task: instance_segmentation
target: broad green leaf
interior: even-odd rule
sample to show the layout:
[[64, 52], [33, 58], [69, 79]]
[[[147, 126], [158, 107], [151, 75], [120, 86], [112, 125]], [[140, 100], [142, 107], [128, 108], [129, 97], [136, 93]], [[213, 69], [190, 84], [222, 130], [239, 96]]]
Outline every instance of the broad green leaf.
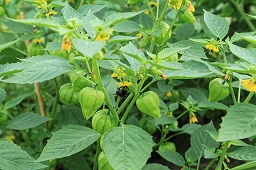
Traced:
[[114, 128], [102, 136], [101, 141], [101, 145], [104, 152], [106, 156], [114, 170], [128, 169], [135, 170], [141, 170], [146, 163], [149, 157], [153, 147], [154, 143], [151, 135], [150, 135], [142, 129], [138, 127], [131, 125], [121, 125], [123, 126]]
[[252, 104], [248, 103], [238, 103], [227, 110], [227, 114], [222, 118], [222, 123], [220, 124], [221, 128], [219, 130], [219, 135], [217, 139], [217, 141], [226, 141], [238, 139], [242, 139], [250, 137], [256, 135], [256, 128], [255, 130], [256, 122], [256, 106]]
[[196, 148], [192, 147], [190, 147], [185, 153], [185, 157], [188, 162], [195, 162], [198, 158], [197, 151], [196, 153]]
[[205, 54], [204, 50], [201, 45], [193, 41], [189, 40], [182, 40], [184, 41], [180, 41], [172, 44], [168, 43], [166, 44], [171, 48], [177, 49], [182, 48], [187, 48], [186, 50], [182, 50], [177, 53], [179, 53], [188, 57], [194, 58], [198, 58], [207, 59], [206, 55]]
[[7, 63], [3, 65], [0, 65], [0, 77], [16, 73], [16, 72], [20, 72], [21, 71], [29, 65], [29, 63], [21, 62], [23, 63], [16, 62], [18, 63], [10, 63], [12, 64]]
[[125, 20], [117, 24], [113, 27], [111, 28], [116, 32], [122, 32], [129, 33], [139, 31], [141, 28], [136, 22], [128, 20]]
[[70, 170], [91, 170], [91, 169], [88, 163], [84, 158], [84, 156], [80, 153], [78, 153], [71, 156], [67, 157], [61, 159], [61, 161], [64, 167]]
[[4, 98], [5, 100], [6, 95], [6, 91], [4, 89], [0, 88], [0, 103], [3, 102]]
[[18, 39], [7, 43], [1, 44], [0, 45], [0, 52], [4, 49], [9, 47], [10, 46], [14, 44], [21, 39]]
[[240, 165], [230, 169], [231, 170], [255, 170], [256, 165], [256, 161], [250, 161], [252, 162], [248, 162], [244, 164]]
[[20, 114], [12, 119], [7, 125], [7, 128], [18, 130], [24, 130], [26, 129], [35, 127], [52, 119], [50, 118], [41, 116], [36, 113], [30, 112], [26, 112], [28, 113], [24, 113]]
[[230, 41], [231, 43], [242, 40], [243, 38], [241, 37], [247, 36], [251, 36], [255, 35], [256, 32], [249, 32], [237, 33], [237, 32], [231, 37]]
[[15, 106], [19, 104], [24, 98], [15, 98], [11, 99], [5, 103], [4, 108], [6, 110]]
[[61, 50], [61, 46], [62, 46], [61, 42], [50, 42], [48, 43], [47, 44], [47, 45], [45, 49], [46, 50], [55, 50], [53, 51]]
[[187, 124], [185, 125], [181, 128], [182, 132], [182, 133], [186, 133], [191, 135], [195, 130], [203, 126], [200, 125], [198, 124]]
[[187, 23], [183, 24], [182, 25], [177, 27], [177, 29], [175, 33], [175, 38], [179, 41], [188, 39], [195, 33], [195, 29], [193, 24]]
[[229, 43], [229, 46], [232, 53], [241, 59], [247, 61], [248, 63], [255, 64], [256, 66], [256, 51], [255, 47], [254, 49], [248, 49], [237, 46], [231, 43]]
[[246, 36], [241, 36], [242, 39], [255, 45], [256, 45], [256, 36], [254, 35], [248, 35]]
[[[20, 84], [40, 82], [52, 79], [60, 75], [73, 70], [72, 66], [71, 66], [67, 60], [60, 57], [47, 55], [42, 56], [33, 57], [26, 59], [22, 60], [22, 63], [21, 63], [17, 63], [17, 67], [23, 64], [24, 62], [27, 66], [21, 72], [17, 73], [11, 77], [7, 79], [1, 79], [0, 81], [6, 82], [9, 83], [20, 83]], [[16, 67], [16, 63], [11, 66]]]
[[141, 63], [137, 60], [129, 55], [128, 55], [124, 53], [123, 55], [129, 63], [130, 64], [130, 68], [133, 72], [133, 74], [137, 72], [138, 71], [139, 71], [140, 66], [141, 68]]
[[160, 118], [156, 118], [154, 124], [157, 125], [162, 125], [174, 123], [177, 121], [174, 117], [171, 117], [166, 114], [161, 114], [161, 117]]
[[157, 58], [160, 59], [165, 59], [174, 54], [182, 51], [185, 50], [189, 49], [191, 47], [180, 48], [182, 47], [175, 47], [177, 48], [171, 47], [173, 48], [166, 48], [158, 53], [157, 54]]
[[132, 42], [129, 42], [129, 44], [125, 46], [121, 47], [121, 49], [120, 50], [124, 53], [132, 57], [140, 62], [144, 62], [142, 61], [146, 60], [146, 58], [143, 52], [142, 52], [134, 46]]
[[204, 12], [204, 19], [205, 23], [211, 32], [212, 34], [221, 39], [223, 39], [226, 35], [228, 33], [229, 27], [228, 23], [225, 18], [221, 17], [217, 15], [211, 14], [212, 13], [205, 11], [207, 10], [204, 10], [205, 14]]
[[10, 143], [6, 141], [0, 141], [0, 169], [3, 170], [34, 170], [46, 168], [48, 166], [42, 165], [44, 164], [34, 162], [35, 160], [28, 154], [24, 151], [18, 146], [14, 144]]
[[75, 48], [85, 56], [89, 58], [92, 58], [94, 55], [95, 54], [101, 50], [105, 47], [106, 43], [102, 41], [87, 41], [76, 38], [74, 38], [73, 40], [72, 38], [72, 43]]
[[119, 13], [121, 12], [115, 13], [114, 13], [108, 16], [105, 20], [106, 25], [113, 25], [117, 24], [117, 23], [128, 19], [140, 14], [144, 12], [144, 9], [143, 11], [133, 12], [125, 12]]
[[77, 11], [83, 15], [86, 15], [89, 11], [93, 13], [99, 12], [99, 11], [103, 9], [108, 5], [104, 5], [90, 4], [85, 4], [87, 5], [83, 4], [85, 5], [80, 6]]
[[148, 15], [144, 13], [140, 14], [142, 15], [139, 15], [138, 23], [142, 25], [144, 25], [142, 26], [146, 28], [145, 29], [151, 30], [152, 29], [154, 25], [154, 21], [153, 21], [152, 17], [151, 17]]
[[144, 170], [170, 170], [168, 167], [160, 164], [155, 163], [151, 163], [146, 165], [141, 169]]
[[127, 36], [117, 35], [119, 36], [114, 36], [109, 39], [108, 42], [109, 44], [114, 43], [125, 41], [128, 41], [140, 38], [138, 37]]
[[248, 144], [241, 140], [232, 140], [228, 142], [230, 143], [229, 144], [236, 146], [252, 146]]
[[46, 160], [60, 158], [69, 156], [79, 152], [94, 143], [100, 136], [101, 135], [92, 129], [83, 126], [77, 125], [69, 125], [67, 126], [63, 126], [63, 128], [55, 132], [53, 132], [53, 134], [52, 138], [48, 140], [48, 142], [44, 148], [43, 151], [40, 156], [36, 161], [41, 162]]
[[16, 22], [17, 22], [29, 25], [34, 25], [43, 27], [47, 27], [48, 28], [56, 31], [61, 25], [57, 22], [51, 19], [47, 18], [31, 19], [19, 20], [21, 19], [13, 19], [9, 18], [9, 20]]
[[215, 149], [218, 147], [219, 143], [214, 140], [207, 131], [215, 130], [216, 131], [212, 123], [212, 122], [202, 127], [195, 130], [191, 136], [190, 141], [192, 150], [196, 153], [196, 158], [198, 159], [204, 155], [204, 150], [205, 148], [209, 150]]
[[204, 102], [199, 103], [198, 107], [202, 108], [215, 109], [222, 110], [226, 110], [230, 108], [222, 103], [214, 102], [210, 102], [206, 101]]
[[234, 159], [239, 160], [251, 161], [256, 160], [256, 147], [254, 146], [244, 146], [246, 147], [241, 147], [231, 152], [227, 153], [228, 156]]
[[82, 14], [81, 14], [78, 12], [67, 3], [66, 4], [65, 6], [62, 10], [63, 16], [66, 21], [66, 22], [70, 22], [71, 18], [72, 19], [78, 18], [76, 19], [81, 19], [83, 18]]
[[185, 166], [185, 161], [181, 154], [180, 154], [177, 152], [167, 151], [163, 152], [157, 151], [160, 155], [162, 157], [166, 160], [178, 166]]
[[192, 88], [185, 88], [181, 89], [181, 92], [184, 97], [187, 98], [190, 96], [196, 101], [198, 102], [198, 103], [207, 101], [208, 100], [207, 97], [203, 91], [203, 89], [198, 88], [194, 88], [190, 87]]

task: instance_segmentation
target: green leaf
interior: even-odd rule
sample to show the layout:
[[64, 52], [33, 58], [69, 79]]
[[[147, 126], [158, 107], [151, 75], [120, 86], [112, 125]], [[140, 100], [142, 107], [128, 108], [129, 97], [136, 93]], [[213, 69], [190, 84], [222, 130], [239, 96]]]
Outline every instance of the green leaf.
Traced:
[[188, 162], [195, 162], [198, 158], [198, 156], [195, 148], [193, 147], [194, 148], [190, 147], [185, 153], [185, 157]]
[[210, 123], [200, 128], [196, 129], [192, 135], [191, 136], [190, 143], [191, 141], [191, 146], [192, 150], [196, 153], [196, 158], [198, 159], [204, 155], [204, 150], [205, 148], [209, 150], [210, 150], [214, 149], [218, 147], [219, 143], [214, 140], [207, 131], [209, 130], [210, 131], [214, 130], [216, 131], [214, 127], [212, 122], [210, 122]]
[[61, 25], [57, 22], [51, 19], [47, 18], [31, 19], [19, 20], [21, 19], [15, 19], [7, 18], [10, 20], [16, 22], [25, 24], [29, 25], [33, 25], [42, 27], [46, 27], [53, 30], [57, 31], [58, 29]]
[[140, 38], [138, 37], [127, 36], [117, 35], [119, 36], [114, 36], [109, 39], [108, 42], [109, 44], [114, 43], [125, 41], [128, 41]]
[[141, 29], [139, 25], [139, 24], [136, 23], [136, 22], [128, 20], [124, 20], [126, 21], [123, 21], [117, 24], [113, 27], [111, 28], [116, 32], [120, 32], [129, 33], [139, 31]]
[[140, 62], [144, 62], [142, 61], [146, 60], [146, 58], [143, 52], [142, 52], [134, 46], [132, 42], [129, 42], [129, 44], [125, 46], [121, 47], [121, 49], [120, 50], [124, 53], [132, 57]]
[[232, 53], [241, 59], [247, 61], [247, 62], [252, 64], [256, 64], [256, 49], [248, 49], [237, 46], [231, 43], [229, 43], [229, 46]]
[[61, 50], [61, 46], [62, 46], [61, 42], [50, 42], [48, 43], [47, 44], [47, 45], [45, 49], [46, 50], [55, 50], [53, 51]]
[[101, 50], [105, 47], [106, 43], [102, 41], [87, 41], [76, 38], [74, 38], [73, 40], [72, 38], [72, 43], [75, 48], [85, 56], [89, 58], [92, 58], [94, 55], [95, 54]]
[[227, 34], [229, 29], [229, 25], [225, 18], [212, 14], [211, 13], [206, 11], [207, 10], [204, 10], [205, 14], [204, 12], [204, 19], [205, 23], [211, 32], [212, 34], [221, 39], [223, 39], [226, 35]]
[[11, 99], [5, 103], [4, 108], [6, 110], [15, 106], [19, 104], [24, 98], [15, 98]]
[[3, 102], [4, 98], [5, 100], [6, 95], [6, 91], [4, 89], [0, 88], [0, 103]]
[[179, 41], [188, 39], [195, 33], [195, 29], [193, 24], [187, 23], [183, 24], [182, 25], [177, 27], [177, 29], [175, 33], [175, 38]]
[[203, 126], [200, 125], [198, 124], [187, 124], [185, 125], [181, 128], [182, 132], [182, 133], [186, 133], [191, 135], [195, 130]]
[[154, 124], [157, 125], [162, 125], [174, 123], [177, 121], [176, 118], [168, 116], [167, 114], [161, 114], [161, 117], [160, 118], [156, 118]]
[[10, 46], [14, 44], [21, 39], [18, 39], [7, 43], [1, 44], [0, 45], [0, 52], [4, 49], [9, 47]]
[[235, 150], [231, 152], [227, 153], [228, 156], [234, 159], [239, 160], [251, 161], [256, 160], [256, 147], [254, 146], [244, 146], [246, 147], [241, 147], [236, 150]]
[[117, 24], [117, 23], [128, 19], [140, 14], [144, 12], [145, 10], [141, 11], [135, 12], [125, 12], [119, 13], [121, 12], [115, 13], [114, 13], [108, 16], [105, 20], [106, 25], [113, 25]]
[[60, 158], [69, 156], [79, 152], [94, 143], [100, 136], [101, 135], [92, 129], [83, 126], [77, 125], [69, 125], [67, 126], [63, 126], [63, 128], [55, 132], [53, 132], [53, 134], [52, 138], [48, 140], [48, 142], [44, 148], [43, 151], [40, 156], [36, 161], [39, 162], [47, 160], [52, 159]]
[[0, 65], [0, 77], [16, 73], [16, 72], [20, 72], [21, 71], [29, 65], [29, 63], [24, 63], [26, 62], [21, 63], [17, 62], [18, 63], [10, 63], [12, 64], [7, 63], [3, 65]]
[[256, 16], [254, 15], [245, 14], [251, 18], [256, 20]]
[[128, 55], [124, 53], [123, 55], [129, 63], [130, 64], [130, 68], [133, 72], [133, 74], [137, 72], [138, 71], [139, 71], [140, 66], [141, 68], [141, 63], [137, 60], [129, 55]]
[[168, 151], [162, 152], [157, 151], [160, 155], [162, 157], [166, 160], [178, 166], [185, 166], [185, 161], [181, 154], [180, 154], [177, 152]]
[[255, 170], [256, 165], [256, 161], [250, 161], [252, 162], [248, 162], [244, 164], [240, 165], [230, 169], [231, 170]]
[[20, 114], [12, 119], [7, 125], [7, 128], [18, 130], [24, 130], [26, 129], [35, 127], [52, 119], [50, 118], [41, 116], [35, 113], [31, 112], [26, 112], [28, 113], [24, 113]]
[[44, 165], [39, 163], [34, 162], [35, 160], [18, 146], [14, 144], [12, 144], [6, 141], [0, 141], [0, 169], [3, 170], [35, 170], [40, 169], [48, 167]]
[[90, 4], [85, 4], [87, 5], [83, 4], [85, 5], [80, 6], [77, 11], [83, 15], [86, 15], [89, 11], [93, 13], [95, 13], [100, 11], [106, 7], [108, 5], [104, 5]]
[[86, 160], [85, 160], [83, 155], [80, 153], [67, 157], [63, 158], [62, 157], [61, 161], [64, 167], [70, 170], [91, 170], [90, 166], [89, 165]]
[[82, 14], [81, 14], [78, 12], [67, 3], [66, 4], [65, 6], [62, 10], [63, 16], [66, 21], [66, 22], [70, 22], [71, 18], [72, 19], [78, 18], [76, 19], [81, 19], [83, 18]]
[[222, 118], [221, 128], [219, 130], [219, 135], [217, 139], [217, 141], [226, 141], [238, 139], [242, 139], [250, 137], [256, 135], [256, 128], [255, 130], [256, 122], [256, 106], [252, 104], [248, 103], [239, 103], [229, 108], [231, 109], [227, 110], [227, 114]]
[[158, 59], [163, 59], [167, 58], [172, 55], [176, 53], [181, 52], [181, 51], [189, 49], [191, 47], [180, 48], [182, 47], [173, 47], [171, 48], [166, 48], [158, 53], [157, 55]]
[[23, 59], [21, 63], [16, 63], [12, 64], [12, 67], [9, 67], [11, 72], [12, 68], [22, 67], [26, 66], [21, 72], [17, 73], [11, 77], [7, 79], [1, 79], [0, 81], [6, 82], [9, 83], [18, 83], [20, 84], [40, 82], [52, 79], [60, 75], [73, 70], [72, 66], [71, 66], [67, 60], [60, 57], [47, 55], [43, 55], [45, 56], [40, 56], [32, 57], [27, 59]]
[[215, 109], [222, 110], [226, 110], [230, 108], [222, 103], [214, 102], [210, 102], [206, 101], [204, 102], [199, 103], [198, 107], [202, 108]]
[[121, 125], [123, 126], [114, 128], [102, 136], [101, 141], [101, 145], [103, 150], [113, 169], [124, 169], [141, 170], [144, 165], [146, 164], [147, 160], [150, 156], [154, 143], [151, 136], [141, 128], [131, 125]]
[[170, 170], [168, 167], [160, 164], [155, 163], [151, 163], [146, 165], [141, 169], [144, 170]]
[[179, 51], [179, 53], [188, 57], [196, 58], [200, 58], [207, 59], [206, 55], [205, 54], [204, 50], [201, 45], [193, 41], [189, 40], [182, 40], [184, 41], [180, 41], [172, 44], [168, 43], [167, 44], [170, 48], [179, 49], [186, 48], [188, 49]]
[[151, 30], [152, 29], [154, 25], [154, 21], [153, 21], [152, 17], [149, 16], [149, 15], [142, 13], [143, 14], [139, 15], [139, 19], [138, 23], [144, 26], [145, 28], [146, 29]]

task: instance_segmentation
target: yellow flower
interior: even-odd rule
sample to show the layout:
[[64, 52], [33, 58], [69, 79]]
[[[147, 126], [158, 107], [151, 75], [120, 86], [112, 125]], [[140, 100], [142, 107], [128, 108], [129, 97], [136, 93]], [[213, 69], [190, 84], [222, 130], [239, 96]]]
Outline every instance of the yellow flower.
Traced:
[[55, 12], [55, 11], [51, 9], [50, 11], [46, 13], [46, 16], [49, 17], [49, 16], [57, 14], [59, 12]]
[[131, 85], [132, 85], [132, 83], [128, 81], [123, 81], [125, 82], [120, 82], [118, 83], [118, 87], [120, 87], [127, 86], [127, 87]]
[[186, 4], [188, 11], [193, 12], [195, 12], [195, 9], [193, 5], [190, 1], [187, 1]]
[[136, 36], [138, 37], [142, 37], [143, 35], [141, 33], [137, 33]]
[[111, 77], [114, 78], [120, 79], [121, 77], [125, 77], [126, 75], [126, 74], [123, 70], [114, 68], [114, 71], [116, 72], [112, 73]]
[[189, 121], [190, 125], [191, 123], [195, 123], [198, 122], [197, 118], [195, 114], [190, 114], [189, 117]]
[[217, 45], [213, 44], [211, 42], [207, 44], [206, 44], [205, 48], [206, 48], [211, 51], [214, 52], [219, 52], [219, 47]]
[[62, 44], [61, 50], [62, 50], [66, 49], [69, 53], [70, 52], [72, 44], [71, 40], [71, 36], [69, 35], [65, 35], [63, 39]]
[[244, 79], [246, 80], [242, 80], [242, 86], [246, 89], [252, 92], [256, 92], [256, 82], [251, 79]]
[[98, 35], [97, 35], [95, 40], [103, 41], [107, 41], [110, 37], [110, 34], [103, 32], [99, 32]]
[[171, 91], [167, 91], [166, 93], [166, 97], [171, 97], [172, 95]]
[[10, 0], [5, 0], [5, 4], [7, 4], [12, 1]]
[[148, 15], [150, 12], [149, 10], [146, 10], [144, 13]]
[[37, 8], [40, 9], [42, 8], [46, 10], [47, 8], [47, 1], [45, 0], [35, 0], [36, 5], [37, 3]]
[[151, 2], [149, 2], [150, 7], [157, 7], [157, 3], [153, 1]]
[[44, 41], [41, 39], [34, 39], [33, 42], [36, 43], [42, 43]]
[[174, 9], [180, 10], [178, 9], [180, 9], [182, 4], [182, 0], [169, 0], [168, 6], [170, 6]]

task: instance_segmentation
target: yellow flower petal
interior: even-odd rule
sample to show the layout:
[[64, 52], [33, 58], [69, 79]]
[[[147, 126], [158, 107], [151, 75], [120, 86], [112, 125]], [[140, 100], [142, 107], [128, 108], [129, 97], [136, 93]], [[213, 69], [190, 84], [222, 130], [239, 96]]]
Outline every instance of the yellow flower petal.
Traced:
[[169, 0], [169, 2], [168, 6], [170, 6], [174, 9], [180, 10], [178, 9], [180, 9], [182, 4], [182, 0]]
[[252, 79], [244, 79], [246, 80], [242, 80], [242, 86], [246, 89], [252, 92], [256, 92], [256, 82], [253, 82]]
[[127, 86], [127, 87], [131, 85], [132, 85], [132, 83], [127, 81], [126, 80], [123, 84], [123, 86]]
[[98, 35], [97, 35], [95, 40], [103, 41], [107, 41], [110, 37], [110, 34], [103, 32], [99, 32]]
[[211, 43], [207, 44], [206, 44], [205, 48], [206, 48], [211, 51], [214, 52], [219, 52], [219, 49], [217, 45], [214, 45]]
[[190, 12], [195, 12], [195, 9], [193, 5], [189, 0], [186, 4], [187, 7]]
[[190, 125], [191, 123], [195, 123], [198, 122], [197, 118], [195, 114], [191, 115], [190, 114], [189, 121]]

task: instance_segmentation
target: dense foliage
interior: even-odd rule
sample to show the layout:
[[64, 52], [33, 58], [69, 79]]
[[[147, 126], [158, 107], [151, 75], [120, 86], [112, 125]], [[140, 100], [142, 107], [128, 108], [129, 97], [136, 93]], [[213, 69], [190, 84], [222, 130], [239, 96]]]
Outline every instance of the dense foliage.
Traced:
[[256, 1], [238, 0], [215, 1], [199, 0], [195, 1], [183, 0], [110, 0], [71, 0], [67, 2], [60, 0], [0, 0], [0, 82], [0, 169], [5, 170], [57, 169], [79, 170], [83, 169], [116, 170], [146, 170], [155, 169], [159, 170], [180, 169], [186, 170], [213, 169], [251, 170], [256, 169], [256, 100], [254, 96], [256, 89]]

